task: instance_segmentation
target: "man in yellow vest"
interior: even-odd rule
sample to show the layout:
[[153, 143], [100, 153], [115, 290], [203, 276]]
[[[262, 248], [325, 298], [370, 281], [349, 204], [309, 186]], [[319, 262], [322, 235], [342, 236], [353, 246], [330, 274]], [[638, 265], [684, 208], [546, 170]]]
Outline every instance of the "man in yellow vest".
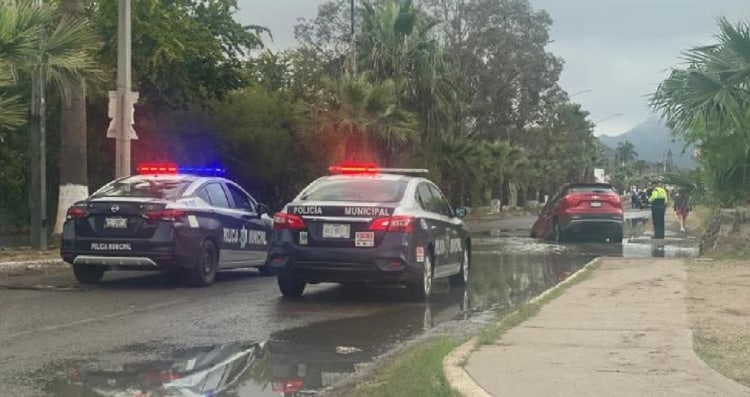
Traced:
[[652, 183], [653, 188], [649, 200], [651, 204], [652, 218], [654, 233], [653, 239], [663, 239], [665, 234], [665, 218], [666, 206], [668, 199], [668, 195], [666, 190], [660, 182], [656, 181]]

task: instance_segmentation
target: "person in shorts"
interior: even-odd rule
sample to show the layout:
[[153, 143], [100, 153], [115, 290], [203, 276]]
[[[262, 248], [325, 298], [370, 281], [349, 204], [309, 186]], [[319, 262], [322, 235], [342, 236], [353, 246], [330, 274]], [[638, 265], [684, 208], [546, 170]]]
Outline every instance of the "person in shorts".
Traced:
[[673, 199], [674, 205], [674, 210], [677, 216], [680, 226], [681, 232], [686, 233], [686, 219], [691, 209], [688, 195], [683, 192], [676, 192]]

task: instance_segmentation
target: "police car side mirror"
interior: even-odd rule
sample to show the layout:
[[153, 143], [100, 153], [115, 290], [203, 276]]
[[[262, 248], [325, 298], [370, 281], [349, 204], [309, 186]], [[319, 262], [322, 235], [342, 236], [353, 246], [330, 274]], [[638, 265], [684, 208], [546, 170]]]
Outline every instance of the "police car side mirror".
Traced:
[[459, 218], [463, 218], [467, 216], [468, 212], [468, 209], [465, 207], [461, 206], [457, 206], [455, 207], [454, 208], [454, 212], [455, 216]]
[[269, 210], [269, 209], [268, 205], [260, 203], [258, 205], [258, 211], [259, 215], [266, 214], [268, 214]]

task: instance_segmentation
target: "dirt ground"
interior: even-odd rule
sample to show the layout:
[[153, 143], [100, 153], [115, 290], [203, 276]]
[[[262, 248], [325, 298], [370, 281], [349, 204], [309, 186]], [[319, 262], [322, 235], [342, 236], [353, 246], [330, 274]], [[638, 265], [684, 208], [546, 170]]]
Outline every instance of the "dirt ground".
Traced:
[[0, 251], [0, 263], [5, 262], [27, 261], [60, 259], [59, 249], [55, 248], [43, 251], [38, 251], [27, 248], [7, 248]]
[[[694, 332], [694, 350], [706, 363], [722, 374], [750, 387], [750, 304], [750, 261], [699, 259], [688, 263], [687, 268], [688, 311], [692, 328]], [[711, 212], [708, 208], [699, 207], [688, 217], [688, 235], [699, 238], [705, 230], [705, 225]], [[674, 212], [667, 212], [667, 225], [670, 230], [679, 230]], [[721, 247], [730, 251], [732, 247]]]

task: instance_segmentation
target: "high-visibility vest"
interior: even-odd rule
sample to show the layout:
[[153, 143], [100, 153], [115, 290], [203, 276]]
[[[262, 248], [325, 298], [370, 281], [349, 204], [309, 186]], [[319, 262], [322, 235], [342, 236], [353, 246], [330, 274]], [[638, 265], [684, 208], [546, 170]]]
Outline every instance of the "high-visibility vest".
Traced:
[[668, 197], [667, 193], [665, 189], [661, 187], [655, 187], [652, 191], [651, 195], [649, 199], [650, 202], [654, 202], [656, 200], [663, 199], [665, 203], [668, 201]]

